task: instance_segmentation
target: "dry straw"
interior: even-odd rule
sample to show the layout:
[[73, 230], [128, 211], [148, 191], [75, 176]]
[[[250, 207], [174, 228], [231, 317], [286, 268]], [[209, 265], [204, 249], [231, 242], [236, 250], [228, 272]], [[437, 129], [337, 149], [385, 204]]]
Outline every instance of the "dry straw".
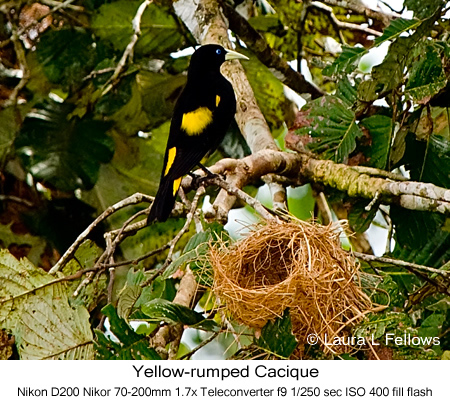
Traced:
[[325, 226], [301, 221], [276, 221], [252, 226], [250, 233], [243, 239], [229, 246], [221, 242], [211, 248], [209, 254], [209, 260], [214, 270], [214, 293], [236, 320], [250, 327], [261, 328], [269, 321], [281, 316], [286, 308], [290, 309], [294, 333], [301, 344], [305, 343], [307, 335], [314, 334], [319, 338], [319, 342], [325, 351], [339, 352], [348, 351], [347, 347], [326, 345], [336, 337], [344, 337], [353, 323], [359, 322], [372, 308], [371, 301], [361, 288], [358, 273], [358, 267], [353, 256], [341, 247], [339, 236], [341, 230], [338, 225]]

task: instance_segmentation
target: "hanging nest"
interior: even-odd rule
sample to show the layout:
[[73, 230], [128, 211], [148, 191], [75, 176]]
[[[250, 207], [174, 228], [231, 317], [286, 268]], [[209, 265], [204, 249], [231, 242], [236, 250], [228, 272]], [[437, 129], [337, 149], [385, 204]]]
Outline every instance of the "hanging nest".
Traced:
[[306, 343], [307, 335], [314, 334], [319, 338], [319, 343], [324, 351], [343, 352], [349, 349], [341, 346], [336, 347], [325, 344], [337, 336], [343, 337], [350, 326], [362, 319], [364, 315], [372, 309], [371, 301], [361, 288], [359, 280], [358, 267], [353, 256], [342, 249], [339, 239], [339, 226], [333, 225], [326, 226], [298, 221], [285, 222], [278, 221], [252, 226], [249, 235], [228, 247], [222, 241], [210, 249], [209, 259], [214, 271], [214, 292], [219, 300], [237, 321], [254, 328], [261, 328], [269, 321], [281, 316], [286, 308], [290, 309], [293, 331], [300, 343]]

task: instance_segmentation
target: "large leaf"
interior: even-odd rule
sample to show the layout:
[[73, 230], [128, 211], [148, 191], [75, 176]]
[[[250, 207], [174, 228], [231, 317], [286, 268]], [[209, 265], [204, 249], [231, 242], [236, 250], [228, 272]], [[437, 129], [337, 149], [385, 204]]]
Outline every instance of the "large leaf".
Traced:
[[[104, 294], [107, 288], [107, 274], [100, 274], [87, 285], [81, 285], [81, 289], [76, 297], [70, 296], [69, 303], [72, 306], [76, 306], [83, 305], [91, 312], [100, 302], [104, 300]], [[65, 266], [62, 271], [66, 276], [74, 274], [78, 271], [83, 269], [92, 268], [100, 255], [102, 254], [103, 250], [97, 246], [92, 240], [86, 240], [77, 250], [73, 259], [70, 260]], [[80, 285], [84, 277], [68, 282], [68, 293], [74, 293]]]
[[413, 36], [407, 37], [399, 37], [390, 45], [388, 53], [383, 62], [372, 69], [371, 79], [363, 81], [358, 87], [358, 99], [364, 102], [370, 102], [384, 96], [390, 91], [395, 89], [404, 82], [404, 78], [405, 67], [408, 67], [411, 60], [414, 56], [415, 52], [420, 53], [421, 45], [417, 43], [417, 38]]
[[117, 340], [111, 339], [102, 332], [96, 329], [96, 336], [95, 349], [97, 352], [97, 358], [107, 360], [115, 359], [116, 360], [159, 360], [160, 358], [154, 349], [150, 348], [147, 336], [136, 333], [127, 323], [124, 319], [118, 317], [117, 313], [113, 306], [110, 304], [102, 309], [103, 314], [107, 316], [110, 324], [111, 332], [116, 336]]
[[423, 247], [436, 235], [437, 235], [445, 219], [444, 216], [430, 212], [422, 211], [414, 211], [395, 206], [391, 206], [390, 216], [395, 227], [395, 235], [396, 241], [400, 247], [405, 247], [411, 249], [419, 249]]
[[149, 124], [150, 128], [156, 127], [171, 118], [175, 102], [186, 81], [186, 75], [180, 74], [174, 76], [166, 74], [154, 73], [146, 71], [142, 71], [136, 76], [136, 80], [141, 100], [141, 107], [149, 120]]
[[337, 162], [344, 162], [356, 147], [356, 139], [363, 134], [356, 123], [355, 113], [340, 99], [334, 96], [328, 96], [316, 100], [303, 108], [305, 126], [296, 131], [297, 135], [312, 136], [313, 140], [308, 147], [315, 152], [320, 154], [325, 158], [332, 159]]
[[389, 117], [381, 115], [373, 115], [373, 116], [366, 118], [361, 121], [360, 126], [365, 128], [370, 136], [370, 146], [364, 151], [369, 165], [376, 168], [383, 169], [386, 167], [387, 160], [391, 144], [390, 140], [392, 132], [392, 121]]
[[196, 312], [189, 308], [163, 299], [155, 299], [141, 306], [142, 312], [148, 316], [150, 322], [158, 322], [163, 321], [169, 323], [180, 323], [201, 329], [208, 330], [218, 330], [217, 322], [204, 318], [201, 313]]
[[412, 322], [410, 318], [404, 313], [386, 311], [382, 313], [371, 315], [356, 327], [353, 332], [354, 336], [359, 337], [369, 337], [375, 339], [383, 339], [387, 333], [395, 332], [397, 337], [407, 332], [413, 334], [417, 332], [411, 328]]
[[412, 262], [421, 265], [425, 265], [436, 268], [441, 268], [443, 264], [450, 260], [450, 233], [442, 230], [437, 230], [428, 235], [428, 239], [422, 247], [418, 246], [415, 248], [411, 249], [411, 246], [402, 246], [397, 243], [393, 253], [393, 257], [406, 261]]
[[292, 332], [292, 324], [289, 311], [287, 308], [281, 317], [278, 318], [274, 321], [270, 321], [262, 328], [260, 337], [255, 340], [255, 344], [267, 351], [281, 357], [286, 358], [290, 356], [297, 346], [297, 341]]
[[49, 100], [39, 106], [27, 115], [15, 143], [16, 149], [26, 169], [37, 179], [49, 183], [62, 191], [70, 191], [80, 188], [87, 189], [92, 188], [97, 180], [100, 163], [109, 162], [112, 157], [114, 145], [113, 140], [104, 133], [111, 124], [105, 122], [86, 118], [82, 120], [75, 118], [69, 120], [68, 116], [73, 109], [72, 105]]
[[416, 28], [423, 22], [416, 19], [406, 20], [408, 19], [398, 18], [391, 21], [390, 25], [383, 31], [383, 35], [375, 39], [375, 44], [379, 45], [386, 41], [392, 41], [403, 33]]
[[77, 360], [94, 358], [93, 339], [89, 319], [89, 314], [85, 308], [81, 306], [73, 308], [69, 305], [66, 292], [62, 292], [60, 297], [54, 298], [50, 296], [32, 296], [25, 304], [17, 325], [15, 336], [19, 353], [22, 359], [66, 359]]
[[[36, 267], [25, 258], [18, 260], [5, 249], [0, 249], [0, 323], [2, 328], [10, 329], [14, 329], [27, 299], [34, 294], [44, 296], [46, 292], [53, 296], [54, 290], [58, 294], [62, 289], [61, 284], [53, 285], [45, 287], [44, 286], [56, 278], [51, 276], [41, 269]], [[41, 286], [43, 288], [38, 291], [33, 291]]]
[[62, 359], [93, 359], [92, 334], [90, 329], [89, 314], [84, 306], [72, 308], [69, 304], [66, 285], [62, 282], [51, 284], [56, 278], [30, 263], [27, 259], [16, 260], [7, 250], [0, 250], [0, 326], [4, 329], [11, 330], [15, 337], [19, 354], [22, 359], [41, 359], [45, 358]]
[[13, 107], [9, 107], [0, 111], [0, 161], [1, 165], [5, 165], [6, 158], [9, 154], [14, 141], [14, 134], [18, 129], [19, 121], [17, 121], [17, 111]]
[[183, 265], [191, 262], [206, 254], [209, 249], [209, 241], [213, 238], [211, 233], [208, 229], [207, 231], [194, 234], [189, 240], [184, 249], [182, 254], [175, 260], [171, 263], [163, 274], [163, 277], [167, 278], [176, 272], [179, 267]]
[[43, 65], [43, 69], [50, 82], [61, 84], [65, 86], [81, 82], [82, 78], [87, 75], [97, 62], [97, 51], [90, 33], [78, 28], [75, 29], [49, 30], [41, 36], [37, 46], [37, 57], [39, 62]]
[[42, 237], [32, 235], [28, 233], [24, 234], [16, 233], [13, 228], [13, 221], [11, 224], [7, 225], [0, 224], [0, 247], [8, 249], [14, 254], [20, 253], [24, 252], [26, 257], [34, 264], [38, 264], [45, 249], [46, 243]]
[[348, 219], [350, 226], [354, 232], [361, 233], [365, 232], [369, 227], [376, 214], [378, 210], [378, 206], [372, 203], [369, 210], [365, 208], [372, 202], [367, 200], [361, 200], [353, 204], [348, 214]]
[[[421, 180], [433, 183], [436, 185], [446, 188], [450, 188], [450, 141], [445, 137], [438, 135], [431, 135], [429, 142], [425, 160], [421, 174]], [[417, 172], [411, 175], [417, 176]]]
[[336, 60], [332, 64], [323, 69], [323, 74], [327, 76], [332, 76], [339, 73], [347, 73], [351, 72], [356, 68], [358, 63], [360, 59], [367, 51], [364, 47], [357, 47], [343, 46], [342, 52]]
[[410, 94], [416, 102], [437, 94], [447, 83], [444, 73], [440, 56], [433, 46], [428, 46], [426, 52], [412, 67], [410, 71], [410, 77], [405, 88], [406, 92]]
[[[155, 4], [150, 4], [145, 11], [141, 19], [141, 34], [135, 48], [135, 52], [140, 55], [159, 54], [174, 51], [181, 47], [185, 41], [184, 37], [175, 18], [170, 13], [167, 9]], [[130, 41], [133, 33], [132, 21], [142, 1], [128, 1], [122, 0], [116, 2], [103, 4], [93, 16], [92, 27], [95, 33], [103, 40], [110, 42], [116, 50], [123, 51]]]

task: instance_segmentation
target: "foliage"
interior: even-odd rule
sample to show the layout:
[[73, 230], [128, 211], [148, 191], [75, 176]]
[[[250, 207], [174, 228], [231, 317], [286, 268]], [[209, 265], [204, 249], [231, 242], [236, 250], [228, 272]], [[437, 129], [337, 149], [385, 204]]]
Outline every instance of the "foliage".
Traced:
[[[300, 349], [303, 358], [327, 358], [318, 348], [300, 345], [293, 334], [289, 310], [256, 333], [230, 320], [213, 295], [214, 275], [206, 257], [212, 242], [227, 235], [222, 224], [199, 219], [170, 250], [171, 258], [167, 259], [167, 245], [185, 224], [184, 216], [125, 235], [107, 260], [98, 264], [106, 240], [112, 240], [125, 222], [148, 205], [136, 203], [113, 214], [90, 234], [60, 273], [47, 273], [92, 220], [114, 204], [135, 193], [156, 194], [173, 107], [185, 83], [189, 57], [172, 54], [179, 50], [188, 50], [197, 43], [172, 8], [171, 2], [153, 2], [142, 15], [139, 39], [119, 76], [110, 80], [133, 34], [132, 22], [141, 1], [75, 1], [55, 12], [45, 4], [12, 0], [0, 7], [0, 306], [1, 344], [14, 335], [16, 351], [2, 350], [0, 358], [43, 359], [159, 359], [165, 354], [148, 344], [162, 327], [188, 326], [218, 336], [233, 358], [297, 358]], [[281, 58], [307, 65], [315, 84], [327, 93], [298, 110], [286, 92], [279, 73], [256, 58], [260, 43], [248, 43], [237, 50], [251, 57], [243, 66], [258, 103], [281, 149], [294, 137], [303, 144], [301, 151], [323, 159], [352, 166], [376, 168], [375, 176], [392, 173], [450, 189], [450, 62], [449, 19], [444, 17], [444, 0], [405, 0], [404, 5], [415, 17], [390, 19], [389, 23], [339, 7], [330, 8], [338, 20], [351, 25], [338, 26], [317, 2], [280, 2], [252, 2], [249, 23]], [[372, 336], [386, 348], [391, 359], [450, 358], [450, 310], [448, 277], [379, 262], [362, 263], [362, 285], [373, 302], [386, 307], [352, 328], [355, 336]], [[320, 185], [289, 188], [288, 208], [298, 217], [324, 220], [323, 199], [339, 219], [347, 219], [358, 241], [370, 227], [390, 225], [386, 257], [443, 270], [450, 270], [450, 219], [432, 209], [425, 211], [407, 210], [400, 204], [384, 207], [382, 197], [373, 200], [347, 196]], [[242, 158], [251, 152], [234, 124], [218, 152], [210, 157], [211, 164], [223, 157]], [[176, 302], [181, 278], [191, 270], [200, 288], [191, 308]], [[389, 335], [423, 338], [439, 337], [439, 345], [424, 342], [400, 345], [384, 340]], [[387, 48], [387, 55], [376, 65], [364, 70], [361, 62], [375, 49]], [[372, 350], [365, 348], [341, 358], [371, 358]], [[239, 352], [228, 331], [246, 336]], [[115, 276], [100, 264], [121, 262], [132, 260], [124, 266], [113, 265]], [[254, 196], [260, 181], [243, 189]], [[210, 187], [207, 192], [213, 202], [219, 192]], [[270, 207], [260, 190], [257, 198]], [[367, 32], [365, 27], [378, 31], [378, 37]], [[33, 30], [24, 21], [33, 21]], [[130, 321], [141, 323], [136, 329]]]

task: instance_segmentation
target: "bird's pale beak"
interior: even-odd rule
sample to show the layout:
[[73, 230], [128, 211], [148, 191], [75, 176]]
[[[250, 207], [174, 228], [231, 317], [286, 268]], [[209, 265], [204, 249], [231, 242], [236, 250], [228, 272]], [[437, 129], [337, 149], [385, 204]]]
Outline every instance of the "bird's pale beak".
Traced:
[[246, 56], [240, 53], [230, 50], [226, 49], [225, 52], [226, 50], [225, 60], [241, 59], [248, 60], [250, 59]]

